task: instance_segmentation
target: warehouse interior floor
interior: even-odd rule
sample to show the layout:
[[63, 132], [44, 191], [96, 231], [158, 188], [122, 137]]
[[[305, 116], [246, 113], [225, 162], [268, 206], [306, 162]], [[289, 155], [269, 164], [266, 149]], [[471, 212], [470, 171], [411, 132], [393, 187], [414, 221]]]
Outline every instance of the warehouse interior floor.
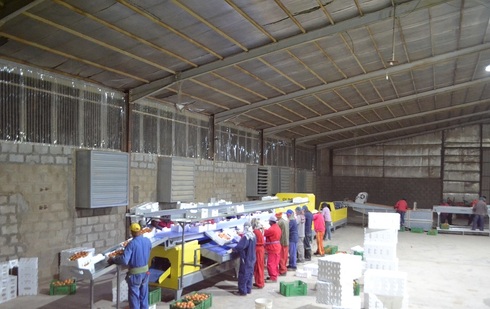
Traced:
[[[432, 309], [443, 308], [490, 308], [489, 280], [490, 268], [490, 237], [477, 235], [441, 234], [433, 236], [422, 233], [406, 232], [398, 232], [397, 254], [399, 259], [399, 270], [408, 273], [408, 286], [409, 308], [428, 308]], [[237, 281], [232, 272], [218, 275], [206, 282], [202, 282], [184, 290], [184, 294], [195, 291], [213, 294], [213, 308], [253, 309], [257, 298], [267, 298], [272, 300], [274, 308], [296, 308], [300, 309], [319, 308], [330, 308], [330, 306], [317, 304], [315, 287], [316, 277], [306, 278], [295, 277], [293, 272], [288, 272], [287, 277], [280, 277], [279, 281], [289, 282], [300, 279], [308, 283], [308, 291], [306, 296], [285, 297], [279, 293], [279, 283], [267, 283], [264, 289], [254, 289], [250, 295], [244, 297], [232, 295], [232, 291], [236, 291]], [[77, 294], [66, 296], [49, 296], [49, 282], [40, 282], [38, 296], [22, 296], [0, 305], [3, 309], [26, 308], [62, 309], [81, 308], [90, 308], [89, 282], [78, 282]], [[336, 230], [333, 234], [333, 240], [327, 244], [337, 245], [340, 251], [349, 251], [353, 247], [358, 245], [363, 246], [363, 225], [355, 222], [355, 218], [349, 217], [349, 224]], [[94, 304], [93, 308], [108, 309], [117, 307], [112, 301], [112, 274], [98, 279], [95, 286]], [[162, 289], [162, 302], [157, 304], [157, 308], [168, 308], [174, 294]], [[127, 308], [127, 302], [120, 304], [119, 308]], [[307, 263], [316, 263], [317, 257]]]

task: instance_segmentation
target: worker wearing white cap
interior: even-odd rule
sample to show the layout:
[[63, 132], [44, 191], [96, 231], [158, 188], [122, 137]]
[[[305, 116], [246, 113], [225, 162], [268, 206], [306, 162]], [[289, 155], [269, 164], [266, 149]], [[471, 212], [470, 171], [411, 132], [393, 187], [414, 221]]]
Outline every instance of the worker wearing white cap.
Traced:
[[233, 252], [238, 252], [240, 256], [240, 263], [238, 277], [238, 291], [234, 293], [235, 295], [244, 296], [251, 293], [253, 281], [254, 268], [256, 259], [256, 237], [252, 230], [250, 222], [246, 221], [244, 224], [244, 233], [240, 240], [235, 248], [233, 248]]
[[149, 239], [142, 236], [141, 227], [138, 223], [132, 223], [130, 228], [133, 239], [128, 244], [125, 248], [123, 254], [112, 259], [115, 264], [126, 265], [129, 267], [128, 273], [126, 277], [126, 281], [128, 285], [128, 293], [129, 309], [148, 309], [148, 283], [149, 279], [148, 262], [152, 245]]
[[265, 249], [268, 255], [267, 262], [267, 268], [269, 276], [265, 282], [268, 283], [273, 283], [277, 282], [277, 278], [279, 273], [279, 267], [281, 247], [280, 241], [281, 235], [281, 230], [277, 224], [277, 219], [275, 215], [272, 215], [269, 219], [270, 228], [264, 231], [265, 241]]

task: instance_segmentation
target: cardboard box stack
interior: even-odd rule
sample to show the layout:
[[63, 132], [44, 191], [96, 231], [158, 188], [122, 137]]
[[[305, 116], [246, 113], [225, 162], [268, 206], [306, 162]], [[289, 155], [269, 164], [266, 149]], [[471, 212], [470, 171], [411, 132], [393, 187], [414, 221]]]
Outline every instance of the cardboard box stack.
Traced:
[[[121, 276], [120, 274], [119, 289], [119, 302], [123, 302], [128, 300], [128, 287], [127, 283], [125, 279], [126, 274], [122, 274]], [[112, 280], [112, 302], [115, 303], [117, 302], [117, 274]]]

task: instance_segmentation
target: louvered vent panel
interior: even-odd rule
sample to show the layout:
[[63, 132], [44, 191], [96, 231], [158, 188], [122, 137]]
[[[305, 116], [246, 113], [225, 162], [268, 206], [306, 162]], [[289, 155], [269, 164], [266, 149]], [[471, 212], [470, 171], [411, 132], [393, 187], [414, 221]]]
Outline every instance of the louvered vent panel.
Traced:
[[291, 190], [291, 170], [288, 168], [280, 168], [280, 191], [278, 192], [290, 192]]
[[314, 192], [314, 172], [310, 171], [305, 171], [305, 191], [303, 192], [310, 193]]
[[96, 208], [120, 206], [126, 206], [129, 202], [129, 153], [96, 151], [92, 150], [78, 150], [76, 153], [76, 207], [81, 208]]
[[281, 192], [281, 177], [280, 168], [278, 167], [273, 166], [271, 167], [270, 168], [270, 186], [271, 190], [270, 191], [271, 195], [275, 195], [277, 193]]
[[194, 160], [190, 159], [173, 157], [160, 157], [158, 161], [157, 190], [157, 196], [158, 202], [194, 202], [195, 191], [194, 178]]
[[269, 172], [268, 168], [264, 167], [259, 167], [258, 170], [258, 175], [257, 192], [259, 196], [265, 196], [269, 195]]

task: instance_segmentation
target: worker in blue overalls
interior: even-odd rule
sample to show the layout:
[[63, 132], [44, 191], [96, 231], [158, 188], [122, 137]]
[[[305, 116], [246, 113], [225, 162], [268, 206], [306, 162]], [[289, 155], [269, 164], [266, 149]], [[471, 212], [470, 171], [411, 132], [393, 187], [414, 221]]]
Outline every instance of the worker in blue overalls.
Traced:
[[253, 281], [253, 276], [256, 259], [256, 237], [252, 230], [250, 222], [246, 221], [243, 227], [244, 228], [243, 235], [234, 249], [233, 247], [233, 252], [239, 253], [240, 257], [240, 262], [238, 278], [238, 291], [234, 293], [235, 295], [244, 296], [251, 293]]
[[128, 287], [128, 293], [129, 309], [148, 309], [148, 285], [149, 279], [148, 262], [150, 253], [152, 246], [151, 242], [147, 237], [142, 236], [141, 227], [138, 223], [132, 223], [130, 228], [132, 236], [132, 239], [125, 248], [123, 254], [112, 259], [113, 263], [121, 265], [127, 265], [129, 268], [126, 280]]

